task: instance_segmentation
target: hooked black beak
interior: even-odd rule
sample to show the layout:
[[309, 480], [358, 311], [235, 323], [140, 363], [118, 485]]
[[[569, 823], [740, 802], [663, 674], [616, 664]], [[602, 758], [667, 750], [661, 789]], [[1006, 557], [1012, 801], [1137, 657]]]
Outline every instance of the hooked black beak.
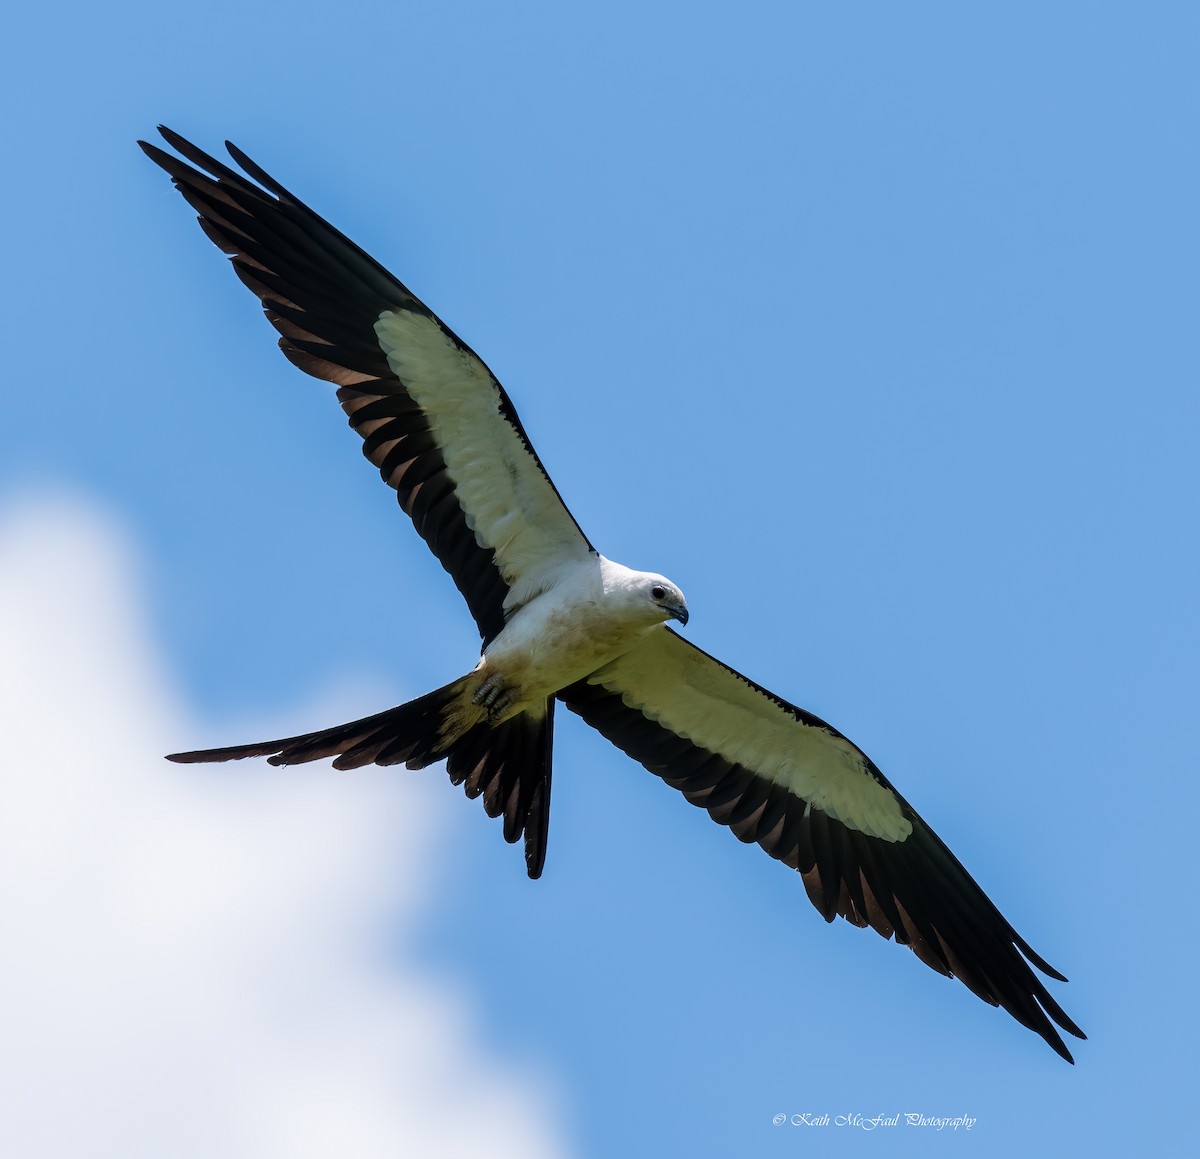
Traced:
[[689, 617], [688, 611], [685, 604], [680, 604], [675, 606], [666, 607], [665, 610], [667, 610], [670, 617], [677, 620], [683, 625], [687, 624]]

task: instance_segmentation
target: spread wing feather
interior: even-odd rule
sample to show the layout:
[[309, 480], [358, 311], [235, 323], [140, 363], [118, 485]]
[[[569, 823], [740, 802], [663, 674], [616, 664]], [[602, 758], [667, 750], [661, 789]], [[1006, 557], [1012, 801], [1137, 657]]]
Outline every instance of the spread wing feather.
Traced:
[[1064, 1059], [1073, 1060], [1054, 1024], [1079, 1038], [1085, 1037], [1050, 994], [1032, 967], [1065, 982], [1016, 932], [957, 859], [865, 754], [825, 722], [767, 691], [664, 628], [638, 648], [560, 693], [561, 700], [613, 743], [746, 842], [754, 843], [801, 874], [809, 898], [827, 922], [838, 916], [910, 947], [922, 962], [944, 975], [957, 977], [984, 1002], [1001, 1007], [1040, 1036]]
[[479, 358], [395, 277], [230, 144], [229, 153], [253, 182], [164, 127], [160, 131], [180, 157], [141, 141], [144, 152], [170, 175], [209, 238], [230, 257], [237, 276], [260, 299], [285, 355], [304, 372], [333, 383], [351, 426], [363, 437], [363, 452], [396, 491], [401, 506], [462, 593], [486, 644], [500, 632], [507, 616], [540, 588], [544, 574], [558, 564], [586, 557], [593, 550], [558, 495], [534, 451], [507, 394]]

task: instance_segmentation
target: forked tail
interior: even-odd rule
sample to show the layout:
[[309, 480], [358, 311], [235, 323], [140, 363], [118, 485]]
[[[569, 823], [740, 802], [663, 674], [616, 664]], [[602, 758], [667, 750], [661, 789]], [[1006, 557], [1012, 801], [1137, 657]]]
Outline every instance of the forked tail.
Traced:
[[463, 729], [447, 729], [447, 716], [458, 716], [465, 701], [469, 702], [471, 684], [468, 676], [408, 703], [362, 719], [325, 730], [266, 742], [168, 755], [167, 759], [180, 763], [206, 763], [265, 756], [273, 766], [296, 764], [332, 757], [336, 769], [351, 769], [374, 763], [380, 765], [404, 764], [411, 769], [420, 769], [445, 758], [451, 782], [463, 785], [468, 798], [482, 796], [485, 810], [492, 817], [503, 816], [505, 840], [514, 844], [523, 833], [528, 876], [540, 877], [545, 861], [551, 781], [554, 700], [548, 699], [541, 714], [526, 711], [495, 726], [485, 717]]

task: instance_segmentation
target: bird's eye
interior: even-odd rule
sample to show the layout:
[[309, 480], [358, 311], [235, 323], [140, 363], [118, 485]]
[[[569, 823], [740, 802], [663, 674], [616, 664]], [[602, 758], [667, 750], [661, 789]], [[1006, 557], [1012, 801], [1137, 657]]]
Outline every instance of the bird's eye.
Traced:
[[652, 587], [651, 592], [652, 598], [656, 600], [660, 600], [664, 598], [666, 594], [665, 588], [660, 585], [656, 585]]

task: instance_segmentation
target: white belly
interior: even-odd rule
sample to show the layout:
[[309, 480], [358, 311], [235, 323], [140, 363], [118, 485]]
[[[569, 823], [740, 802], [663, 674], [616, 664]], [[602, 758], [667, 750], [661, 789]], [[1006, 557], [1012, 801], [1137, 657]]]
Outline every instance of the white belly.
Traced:
[[514, 692], [513, 711], [542, 704], [546, 698], [635, 647], [649, 631], [663, 630], [661, 623], [643, 613], [631, 615], [629, 603], [605, 581], [618, 566], [602, 558], [585, 568], [574, 568], [568, 578], [517, 611], [486, 651], [477, 671], [483, 679], [497, 679]]

